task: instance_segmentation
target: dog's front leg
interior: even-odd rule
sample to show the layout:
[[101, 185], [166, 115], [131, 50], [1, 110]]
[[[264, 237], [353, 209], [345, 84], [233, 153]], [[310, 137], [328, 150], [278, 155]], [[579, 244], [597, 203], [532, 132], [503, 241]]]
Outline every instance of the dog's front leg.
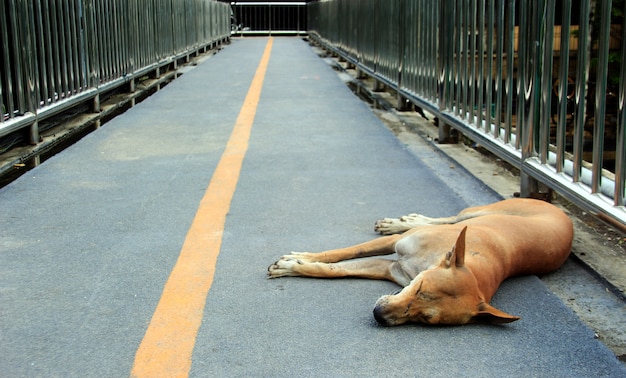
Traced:
[[363, 278], [395, 281], [391, 273], [391, 268], [395, 261], [384, 259], [370, 259], [342, 261], [334, 263], [315, 262], [305, 261], [298, 259], [298, 255], [286, 255], [277, 261], [268, 268], [268, 278], [275, 278], [289, 276], [300, 276], [324, 278], [358, 277]]
[[[366, 257], [393, 254], [395, 250], [395, 243], [401, 238], [399, 234], [376, 239], [350, 247], [326, 251], [318, 253], [296, 252], [283, 256], [268, 268], [268, 277], [273, 278], [287, 276], [339, 277], [354, 276], [382, 279], [388, 278], [388, 260], [373, 260], [343, 261]], [[384, 273], [374, 271], [381, 268]]]

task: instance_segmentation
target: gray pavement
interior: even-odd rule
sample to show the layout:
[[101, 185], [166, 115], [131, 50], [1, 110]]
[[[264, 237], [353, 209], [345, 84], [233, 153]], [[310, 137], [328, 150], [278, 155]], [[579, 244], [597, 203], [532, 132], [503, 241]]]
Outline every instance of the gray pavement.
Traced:
[[[377, 297], [397, 289], [393, 283], [353, 279], [323, 280], [300, 278], [265, 279], [266, 266], [291, 249], [315, 251], [352, 244], [376, 237], [372, 230], [375, 219], [417, 211], [432, 216], [447, 216], [469, 206], [497, 201], [499, 197], [462, 169], [450, 169], [451, 162], [433, 149], [409, 150], [392, 135], [301, 39], [277, 38], [274, 45], [240, 180], [228, 215], [213, 285], [207, 298], [202, 326], [197, 336], [190, 377], [239, 376], [420, 376], [541, 377], [626, 376], [626, 369], [578, 318], [534, 276], [505, 281], [492, 303], [506, 312], [522, 316], [520, 321], [504, 326], [429, 327], [413, 325], [390, 328], [377, 326], [371, 313]], [[238, 40], [134, 108], [0, 190], [0, 377], [119, 377], [128, 376], [135, 355], [195, 213], [234, 124], [267, 41], [265, 37]]]

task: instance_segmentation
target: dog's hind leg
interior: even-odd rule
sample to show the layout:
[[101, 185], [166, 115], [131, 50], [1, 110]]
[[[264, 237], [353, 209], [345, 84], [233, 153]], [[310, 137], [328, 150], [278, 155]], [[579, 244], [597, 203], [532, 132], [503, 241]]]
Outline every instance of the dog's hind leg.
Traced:
[[375, 226], [375, 231], [381, 233], [379, 234], [388, 235], [402, 233], [415, 227], [446, 224], [452, 224], [459, 221], [459, 215], [455, 216], [439, 218], [433, 218], [418, 214], [411, 214], [396, 218], [386, 218], [376, 221]]
[[447, 224], [454, 224], [469, 219], [489, 214], [488, 206], [479, 206], [465, 209], [456, 215], [448, 217], [429, 217], [419, 214], [414, 213], [397, 218], [386, 218], [376, 221], [375, 226], [375, 231], [383, 235], [388, 235], [402, 233], [419, 226], [427, 226]]

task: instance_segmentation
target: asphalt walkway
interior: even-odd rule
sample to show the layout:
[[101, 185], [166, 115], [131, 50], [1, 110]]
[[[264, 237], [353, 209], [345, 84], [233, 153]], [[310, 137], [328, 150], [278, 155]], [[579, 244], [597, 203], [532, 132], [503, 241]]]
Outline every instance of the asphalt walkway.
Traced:
[[457, 327], [378, 326], [371, 315], [376, 298], [397, 289], [393, 283], [355, 279], [323, 280], [300, 278], [266, 279], [266, 268], [281, 255], [294, 250], [318, 251], [373, 239], [373, 223], [378, 218], [415, 212], [444, 217], [469, 206], [498, 201], [498, 196], [434, 150], [408, 151], [303, 41], [295, 38], [241, 38], [135, 107], [0, 190], [0, 377], [125, 377], [131, 375], [213, 377], [230, 376], [301, 377], [405, 376], [550, 377], [626, 377], [626, 369], [574, 314], [534, 276], [507, 280], [491, 303], [523, 319], [501, 327], [481, 324]]

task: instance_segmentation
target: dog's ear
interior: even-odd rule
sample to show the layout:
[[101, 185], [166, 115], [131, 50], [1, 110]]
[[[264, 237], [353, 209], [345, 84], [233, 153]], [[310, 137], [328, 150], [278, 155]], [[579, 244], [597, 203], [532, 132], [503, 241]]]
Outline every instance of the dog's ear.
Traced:
[[462, 230], [457, 239], [455, 245], [452, 250], [446, 254], [446, 259], [445, 263], [448, 268], [453, 266], [460, 267], [464, 267], [465, 248], [465, 244], [467, 225]]
[[473, 317], [475, 320], [488, 322], [494, 324], [499, 324], [510, 323], [521, 319], [520, 317], [508, 314], [484, 302], [479, 305], [479, 310]]

